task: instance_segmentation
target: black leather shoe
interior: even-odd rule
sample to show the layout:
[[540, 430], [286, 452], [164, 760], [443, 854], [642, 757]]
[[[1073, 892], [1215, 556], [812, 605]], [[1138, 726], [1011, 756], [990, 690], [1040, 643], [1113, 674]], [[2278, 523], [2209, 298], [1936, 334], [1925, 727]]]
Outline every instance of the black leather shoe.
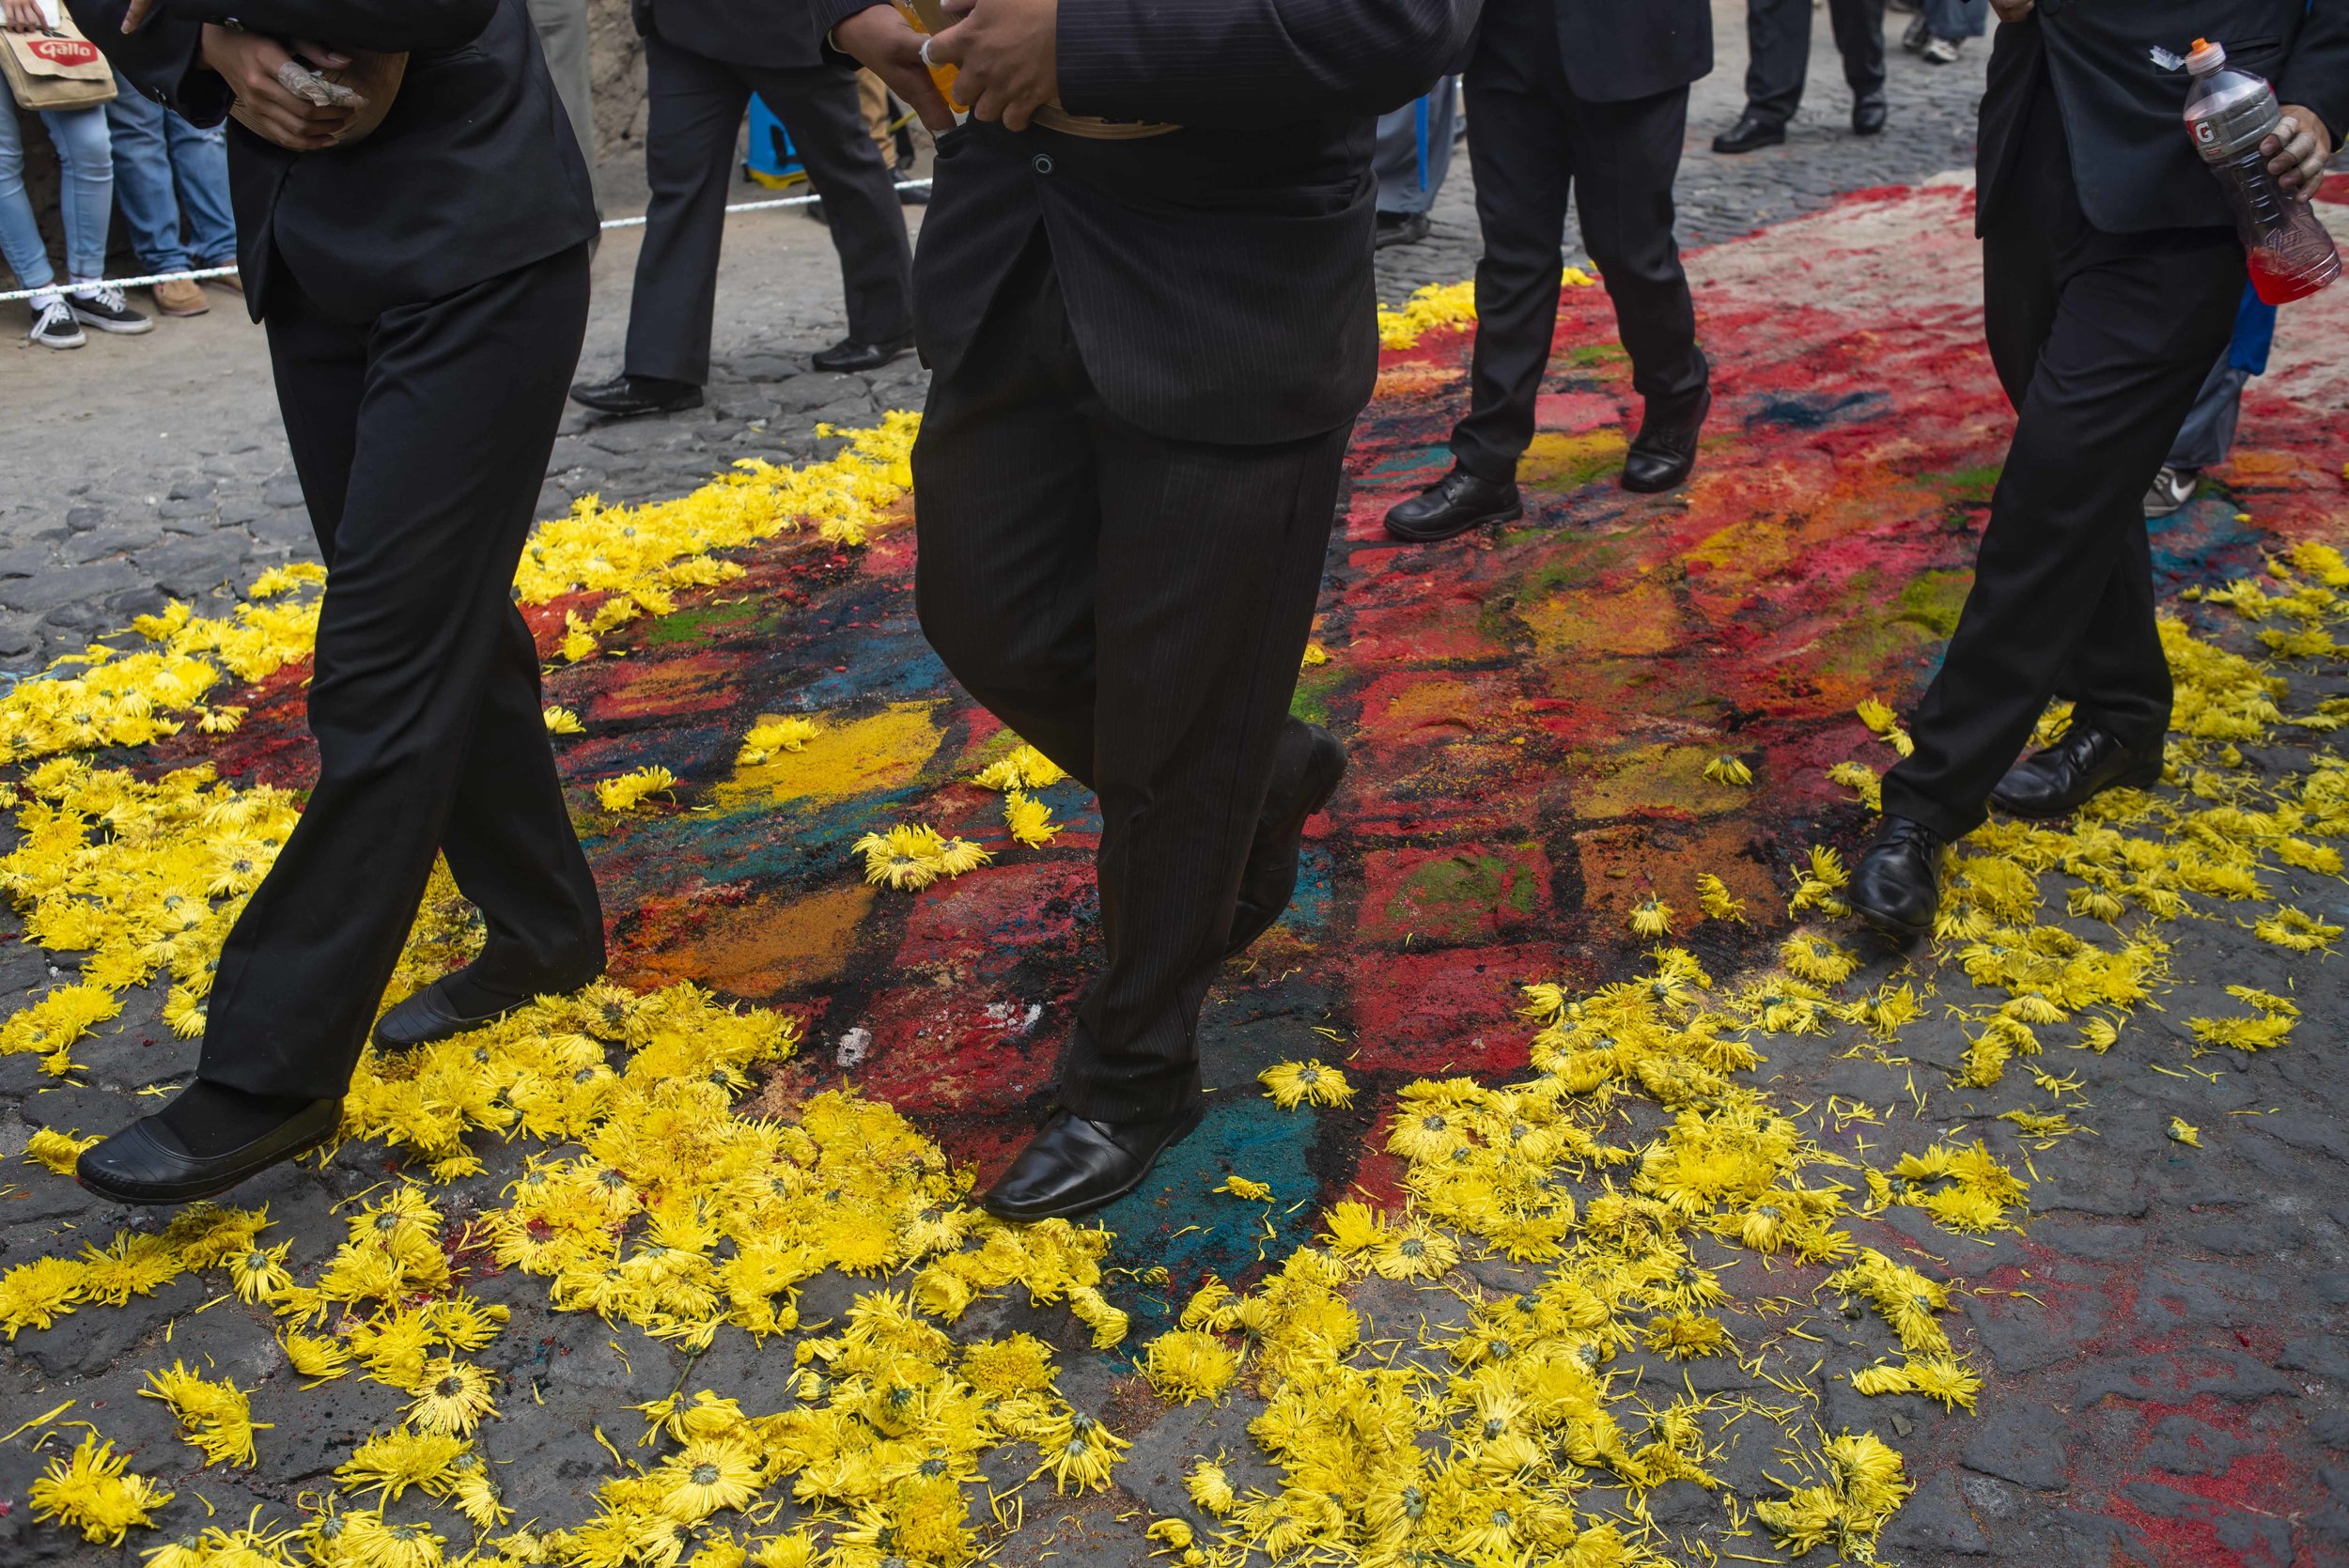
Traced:
[[1392, 537], [1423, 544], [1446, 539], [1483, 524], [1517, 520], [1524, 513], [1515, 480], [1498, 481], [1482, 478], [1456, 466], [1441, 480], [1419, 495], [1397, 504], [1387, 512], [1383, 524]]
[[2098, 793], [2112, 787], [2149, 788], [2161, 782], [2164, 764], [2162, 751], [2132, 751], [2107, 731], [2076, 723], [2060, 740], [2012, 768], [1991, 794], [1992, 802], [2009, 815], [2032, 819], [2066, 816]]
[[117, 1203], [147, 1205], [183, 1203], [214, 1197], [273, 1166], [288, 1161], [330, 1140], [340, 1123], [340, 1099], [321, 1099], [308, 1104], [272, 1130], [234, 1150], [210, 1157], [194, 1157], [157, 1117], [146, 1117], [81, 1154], [76, 1164], [76, 1180], [85, 1189]]
[[691, 382], [623, 373], [601, 382], [583, 382], [573, 385], [569, 395], [573, 401], [598, 411], [623, 417], [678, 411], [702, 407], [704, 399], [703, 388]]
[[812, 356], [811, 364], [816, 370], [828, 372], [862, 372], [878, 368], [888, 364], [905, 352], [911, 345], [910, 335], [904, 335], [880, 343], [868, 344], [848, 339]]
[[1853, 132], [1861, 136], [1878, 134], [1885, 129], [1889, 115], [1888, 101], [1884, 94], [1880, 91], [1860, 96], [1854, 101], [1851, 120]]
[[1717, 153], [1739, 154], [1768, 147], [1783, 145], [1786, 135], [1783, 124], [1758, 115], [1750, 110], [1742, 114], [1732, 128], [1715, 137], [1711, 146]]
[[1855, 868], [1845, 897], [1848, 904], [1868, 924], [1887, 935], [1906, 941], [1930, 931], [1938, 907], [1940, 868], [1944, 840], [1921, 823], [1897, 815], [1886, 815], [1879, 836], [1869, 846]]
[[1196, 1128], [1204, 1113], [1204, 1103], [1195, 1099], [1182, 1112], [1161, 1122], [1112, 1125], [1086, 1120], [1062, 1110], [1030, 1142], [982, 1199], [983, 1208], [998, 1218], [1019, 1221], [1075, 1217], [1098, 1209], [1140, 1186], [1160, 1154]]
[[1296, 892], [1304, 823], [1328, 803], [1346, 772], [1346, 753], [1343, 745], [1322, 727], [1292, 721], [1283, 730], [1276, 758], [1276, 768], [1243, 874], [1225, 957], [1237, 957], [1284, 914]]
[[1415, 243], [1427, 238], [1431, 230], [1430, 221], [1426, 213], [1381, 212], [1377, 213], [1374, 235], [1374, 249], [1382, 249], [1396, 245]]
[[1628, 448], [1620, 484], [1624, 489], [1645, 494], [1669, 490], [1688, 479], [1696, 460], [1702, 428], [1713, 402], [1708, 384], [1693, 401], [1676, 410], [1659, 410], [1652, 405], [1644, 411], [1641, 428]]
[[378, 1048], [388, 1050], [410, 1049], [495, 1023], [539, 995], [560, 995], [579, 988], [599, 972], [600, 967], [578, 981], [553, 981], [511, 1003], [477, 1014], [469, 1014], [451, 1002], [447, 989], [449, 983], [468, 971], [461, 970], [424, 986], [385, 1013], [374, 1027], [373, 1041]]

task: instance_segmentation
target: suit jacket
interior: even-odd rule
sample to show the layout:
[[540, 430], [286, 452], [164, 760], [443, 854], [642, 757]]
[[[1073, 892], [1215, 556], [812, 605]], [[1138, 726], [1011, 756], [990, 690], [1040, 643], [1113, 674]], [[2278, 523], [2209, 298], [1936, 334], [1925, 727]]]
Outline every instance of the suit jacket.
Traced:
[[[1367, 401], [1376, 373], [1373, 152], [1376, 114], [1415, 99], [1462, 49], [1475, 22], [1474, 0], [1068, 0], [1060, 8], [1057, 52], [1061, 102], [1072, 115], [1177, 124], [1166, 134], [1110, 141], [971, 121], [940, 137], [938, 175], [915, 261], [915, 334], [926, 360], [941, 376], [955, 373], [1000, 284], [1040, 226], [1048, 239], [1079, 349], [1103, 403], [1116, 415], [1166, 439], [1251, 444], [1302, 439], [1346, 424]], [[815, 0], [826, 29], [872, 0]]]
[[631, 18], [640, 36], [657, 35], [671, 44], [714, 59], [756, 68], [812, 68], [825, 63], [822, 34], [807, 0], [630, 0]]
[[1709, 73], [1713, 67], [1712, 14], [1709, 0], [1487, 0], [1491, 4], [1555, 4], [1560, 42], [1569, 85], [1577, 98], [1593, 102], [1626, 101], [1688, 85]]
[[2232, 63], [2269, 79], [2282, 102], [2306, 104], [2323, 117], [2337, 145], [2349, 131], [2349, 6], [2335, 0], [2041, 0], [2030, 18], [1999, 27], [1981, 116], [1978, 148], [1978, 229], [1997, 207], [2019, 153], [2028, 107], [2040, 70], [2047, 71], [2060, 110], [2083, 213], [2094, 227], [2113, 234], [2232, 224], [2223, 194], [2196, 153], [2181, 120], [2190, 78], [2154, 63], [2152, 45], [2183, 54], [2199, 36], [2224, 43]]
[[118, 31], [128, 0], [70, 0], [77, 22], [137, 89], [203, 127], [225, 119], [232, 100], [225, 81], [199, 62], [200, 24], [234, 16], [250, 30], [356, 49], [410, 53], [405, 79], [382, 125], [351, 147], [302, 153], [280, 148], [236, 124], [228, 128], [229, 171], [243, 288], [255, 319], [264, 315], [281, 266], [328, 313], [366, 321], [396, 306], [436, 299], [582, 243], [596, 232], [596, 209], [585, 162], [557, 98], [522, 0], [163, 0], [138, 34]]

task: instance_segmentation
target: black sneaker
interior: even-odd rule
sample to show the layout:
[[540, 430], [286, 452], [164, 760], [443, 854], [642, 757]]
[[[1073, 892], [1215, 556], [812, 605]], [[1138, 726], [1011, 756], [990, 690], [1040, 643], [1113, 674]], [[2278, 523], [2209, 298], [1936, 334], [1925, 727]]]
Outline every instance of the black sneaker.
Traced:
[[110, 284], [77, 286], [65, 297], [73, 318], [82, 324], [105, 333], [120, 334], [139, 334], [151, 331], [154, 324], [150, 318], [131, 308], [122, 290]]
[[32, 306], [32, 325], [27, 338], [35, 345], [53, 349], [71, 349], [83, 347], [87, 340], [62, 297], [52, 295], [42, 302], [35, 302]]

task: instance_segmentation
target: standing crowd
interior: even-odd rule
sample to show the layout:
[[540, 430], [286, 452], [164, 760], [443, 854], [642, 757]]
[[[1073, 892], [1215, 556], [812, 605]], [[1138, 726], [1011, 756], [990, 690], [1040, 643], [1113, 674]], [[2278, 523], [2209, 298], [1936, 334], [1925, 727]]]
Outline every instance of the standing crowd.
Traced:
[[[621, 374], [568, 388], [583, 336], [597, 208], [586, 158], [523, 0], [71, 0], [130, 85], [195, 128], [224, 120], [243, 287], [268, 338], [290, 445], [329, 575], [307, 702], [320, 768], [299, 825], [226, 939], [194, 1081], [162, 1108], [81, 1155], [79, 1179], [117, 1202], [162, 1204], [213, 1195], [333, 1136], [357, 1056], [449, 1037], [599, 971], [605, 924], [543, 731], [536, 648], [508, 592], [566, 396], [618, 416], [692, 407], [707, 375], [724, 183], [749, 94], [768, 102], [819, 189], [843, 272], [850, 335], [817, 363], [870, 368], [915, 346], [932, 372], [913, 466], [917, 604], [926, 636], [970, 695], [1099, 799], [1099, 960], [1066, 1030], [1050, 1115], [981, 1201], [1013, 1220], [1083, 1215], [1131, 1190], [1203, 1115], [1197, 1022], [1208, 987], [1290, 905], [1306, 823], [1343, 784], [1343, 742], [1291, 714], [1353, 431], [1378, 372], [1373, 249], [1417, 236], [1464, 110], [1483, 244], [1470, 381], [1444, 476], [1386, 516], [1396, 540], [1426, 547], [1523, 515], [1517, 481], [1549, 365], [1569, 213], [1613, 303], [1640, 410], [1617, 482], [1641, 493], [1687, 484], [1702, 460], [1716, 383], [1676, 243], [1673, 195], [1693, 84], [1713, 69], [1711, 0], [636, 0], [648, 61], [650, 205]], [[2282, 102], [2246, 150], [2286, 205], [2311, 196], [2349, 108], [2349, 8], [2304, 0], [1988, 0], [2000, 21], [1981, 113], [1978, 210], [1990, 357], [2018, 416], [1967, 602], [1847, 894], [1855, 913], [1901, 940], [1933, 928], [1943, 848], [1999, 808], [2039, 817], [2160, 776], [2170, 691], [2156, 629], [2143, 517], [2225, 446], [2236, 394], [2265, 350], [2240, 308], [2246, 251], [2179, 120], [2186, 86], [2146, 41], [2231, 39]], [[1780, 140], [1803, 91], [1811, 0], [1751, 0], [1747, 104], [1721, 150], [1744, 154]], [[437, 854], [484, 919], [474, 961], [380, 1010]], [[933, 200], [913, 250], [857, 93], [863, 67], [936, 137]], [[1859, 135], [1884, 129], [1885, 0], [1828, 0]], [[1973, 0], [1921, 0], [1914, 46], [1947, 56], [1982, 21]], [[369, 85], [361, 104], [288, 87], [302, 64]], [[2017, 761], [2055, 697], [2076, 705], [2063, 738]]]

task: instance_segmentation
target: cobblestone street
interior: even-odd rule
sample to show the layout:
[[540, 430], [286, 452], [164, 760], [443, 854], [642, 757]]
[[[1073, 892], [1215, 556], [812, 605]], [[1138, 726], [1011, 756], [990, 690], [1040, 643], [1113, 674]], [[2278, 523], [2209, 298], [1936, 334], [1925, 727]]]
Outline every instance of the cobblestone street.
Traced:
[[[1851, 1015], [1805, 1037], [1777, 1036], [1757, 1075], [1795, 1109], [1888, 1145], [1886, 1157], [1967, 1140], [2029, 1177], [2029, 1229], [1937, 1225], [1921, 1207], [1877, 1204], [1847, 1228], [1863, 1246], [1962, 1285], [1943, 1318], [1960, 1358], [1982, 1378], [1979, 1415], [1918, 1393], [1861, 1397], [1848, 1366], [1900, 1352], [1887, 1321], [1912, 1303], [1772, 1296], [1769, 1319], [1819, 1358], [1793, 1389], [1732, 1358], [1677, 1360], [1636, 1339], [1609, 1363], [1663, 1401], [1719, 1397], [1761, 1409], [1782, 1392], [1803, 1396], [1822, 1437], [1848, 1427], [1896, 1433], [1916, 1490], [1881, 1533], [1881, 1561], [1900, 1568], [2326, 1568], [2349, 1563], [2349, 970], [2331, 949], [2289, 954], [2227, 904], [2196, 904], [2158, 931], [2159, 1001], [2127, 1014], [2127, 1035], [2092, 1049], [2021, 1048], [2005, 1091], [1965, 1086], [1980, 1033], [1955, 1002], [1978, 1001], [1959, 976], [1899, 1036], [1901, 1055], [1867, 1049]], [[260, 331], [214, 291], [211, 314], [69, 354], [0, 348], [0, 405], [12, 439], [0, 449], [0, 681], [181, 599], [219, 614], [270, 567], [318, 556], [279, 425]], [[136, 1568], [141, 1551], [332, 1497], [355, 1443], [400, 1420], [408, 1397], [359, 1375], [321, 1386], [293, 1370], [277, 1322], [217, 1282], [186, 1271], [109, 1305], [13, 1331], [0, 1355], [0, 1567]], [[481, 1298], [512, 1310], [476, 1358], [497, 1381], [498, 1417], [485, 1450], [514, 1520], [578, 1523], [583, 1498], [625, 1466], [656, 1462], [639, 1435], [695, 1389], [759, 1389], [761, 1412], [838, 1374], [827, 1352], [727, 1328], [706, 1350], [590, 1312], [553, 1309], [541, 1281], [498, 1264], [487, 1217], [563, 1140], [475, 1139], [487, 1166], [436, 1190], [450, 1251]], [[666, 418], [621, 421], [568, 412], [539, 507], [682, 496], [742, 458], [804, 464], [842, 450], [818, 426], [864, 427], [890, 410], [920, 408], [927, 377], [910, 355], [873, 375], [825, 375], [807, 357], [842, 336], [838, 277], [827, 231], [796, 210], [730, 218], [706, 408]], [[1968, 180], [1987, 39], [1937, 68], [1897, 47], [1906, 13], [1889, 18], [1891, 121], [1887, 133], [1860, 139], [1848, 127], [1848, 97], [1823, 12], [1814, 30], [1811, 92], [1785, 147], [1726, 158], [1709, 141], [1737, 116], [1745, 59], [1741, 6], [1716, 0], [1719, 65], [1695, 91], [1677, 193], [1684, 247], [1725, 246], [1864, 191]], [[1138, 1568], [1181, 1559], [1150, 1520], [1197, 1517], [1185, 1473], [1225, 1455], [1233, 1483], [1278, 1488], [1280, 1478], [1252, 1448], [1268, 1405], [1243, 1386], [1228, 1399], [1160, 1402], [1127, 1362], [1093, 1353], [1071, 1311], [984, 1293], [954, 1328], [957, 1343], [1033, 1333], [1061, 1357], [1059, 1390], [1081, 1414], [1134, 1435], [1112, 1488], [1081, 1498], [1034, 1475], [991, 1474], [986, 1500], [1027, 1529], [992, 1559], [1017, 1568]], [[77, 1072], [53, 1077], [29, 1047], [0, 1049], [0, 1275], [145, 1221], [37, 1167], [41, 1133], [111, 1129], [185, 1080], [194, 1048], [174, 1038], [163, 983], [126, 991], [123, 1012], [75, 1049]], [[90, 1545], [34, 1523], [29, 1487], [79, 1434], [35, 1451], [8, 1428], [87, 1421], [179, 1492], [159, 1533], [134, 1529], [127, 1546]], [[373, 1217], [410, 1149], [344, 1142], [327, 1161], [271, 1171], [232, 1201], [269, 1207], [269, 1242], [312, 1269]], [[140, 1381], [179, 1355], [252, 1389], [258, 1467], [195, 1468], [167, 1406]], [[1355, 1281], [1356, 1304], [1396, 1346], [1387, 1364], [1466, 1363], [1490, 1321], [1470, 1318], [1470, 1295], [1401, 1276]], [[1661, 1531], [1739, 1519], [1735, 1498], [1789, 1489], [1776, 1428], [1754, 1422], [1719, 1452], [1718, 1480], [1659, 1483], [1637, 1498]], [[1415, 288], [1471, 275], [1478, 253], [1473, 185], [1464, 152], [1435, 207], [1427, 241], [1378, 257], [1381, 301], [1399, 304]], [[640, 229], [609, 233], [595, 262], [596, 299], [581, 376], [617, 370]], [[2274, 726], [2240, 745], [2232, 781], [2275, 790], [2331, 776], [2332, 737]], [[782, 597], [879, 644], [882, 623], [845, 551], [789, 579]], [[85, 977], [81, 956], [41, 947], [0, 909], [0, 991], [8, 1012]], [[2336, 331], [2278, 342], [2276, 405], [2339, 403], [2349, 352]], [[2349, 886], [2327, 849], [2262, 867], [2263, 896], [2349, 925]], [[1978, 297], [1979, 273], [1921, 261], [1919, 274], [1882, 284], [1877, 311], [1961, 318]], [[887, 1271], [827, 1269], [803, 1280], [794, 1323], [837, 1331]], [[2250, 463], [2213, 485], [2197, 505], [2210, 527], [2314, 488]], [[2339, 647], [2291, 669], [2274, 708], [2295, 715], [2349, 712]], [[2212, 1017], [2243, 1016], [2248, 994], [2299, 1018], [2286, 1048], [2202, 1050]], [[801, 1061], [856, 1084], [864, 1046], [849, 1014], [817, 1018]], [[745, 1568], [740, 1552], [682, 1555], [676, 1540], [614, 1546], [603, 1567]], [[1795, 1287], [1773, 1282], [1791, 1260], [1703, 1240], [1739, 1296]], [[1760, 1527], [1708, 1539], [1730, 1547], [1712, 1560], [1835, 1562], [1832, 1541], [1797, 1556]], [[1541, 1293], [1542, 1268], [1475, 1255], [1458, 1279], [1486, 1292]], [[1801, 308], [1800, 257], [1730, 281], [1792, 314]], [[2041, 877], [2054, 924], [2116, 942], [2122, 924], [2067, 909], [2059, 877]], [[1219, 986], [1208, 1031], [1237, 1041], [1252, 1026], [1238, 981]], [[1681, 1103], [1660, 1096], [1625, 1112], [1626, 1141], [1660, 1136]], [[1873, 950], [1841, 994], [1899, 983], [1904, 970]], [[808, 1515], [782, 1482], [759, 1530], [786, 1531]], [[366, 1568], [443, 1568], [439, 1550], [381, 1554]], [[2017, 1108], [2032, 1081], [2085, 1126]], [[1595, 1464], [1591, 1508], [1635, 1499]], [[926, 1561], [874, 1545], [870, 1556], [825, 1558], [885, 1568]], [[150, 1568], [259, 1568], [224, 1559], [158, 1559]], [[2262, 659], [2253, 632], [2229, 623], [2229, 650]], [[660, 722], [616, 705], [613, 736]], [[1946, 526], [1958, 536], [1983, 507], [1952, 503]], [[2306, 306], [2303, 320], [2340, 324], [2341, 303]], [[1777, 936], [1733, 952], [1767, 967]], [[1995, 469], [1950, 478], [1986, 496]], [[372, 1506], [388, 1510], [397, 1487], [366, 1483]], [[2183, 806], [2211, 807], [2221, 798], [2167, 789]], [[1145, 1269], [1117, 1289], [1141, 1294]]]

